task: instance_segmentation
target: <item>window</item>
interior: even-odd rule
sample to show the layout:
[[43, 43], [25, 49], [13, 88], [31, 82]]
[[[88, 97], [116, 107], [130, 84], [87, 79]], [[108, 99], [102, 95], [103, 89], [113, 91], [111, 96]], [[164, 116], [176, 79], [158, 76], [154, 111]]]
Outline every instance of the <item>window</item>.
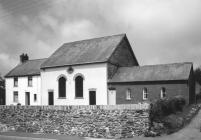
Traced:
[[18, 87], [18, 78], [16, 77], [14, 77], [14, 87]]
[[60, 77], [58, 81], [58, 85], [59, 97], [60, 98], [66, 97], [66, 78], [64, 77]]
[[29, 76], [28, 79], [28, 86], [31, 87], [32, 85], [32, 76]]
[[144, 88], [143, 91], [143, 100], [147, 100], [148, 98], [148, 92], [147, 88]]
[[37, 100], [37, 94], [34, 94], [34, 102], [38, 101]]
[[131, 89], [127, 89], [126, 94], [126, 100], [131, 100]]
[[14, 91], [13, 96], [13, 102], [16, 102], [17, 104], [18, 100], [18, 92], [16, 91]]
[[166, 90], [163, 86], [161, 89], [161, 99], [165, 98], [166, 96]]
[[82, 98], [83, 96], [83, 77], [79, 75], [79, 77], [78, 75], [75, 79], [75, 97], [78, 98]]

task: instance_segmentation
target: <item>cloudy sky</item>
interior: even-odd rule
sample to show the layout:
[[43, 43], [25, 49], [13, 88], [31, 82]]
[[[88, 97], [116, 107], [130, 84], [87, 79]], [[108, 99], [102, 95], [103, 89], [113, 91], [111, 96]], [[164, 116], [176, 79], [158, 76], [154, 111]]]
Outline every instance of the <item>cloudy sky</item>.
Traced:
[[3, 75], [19, 63], [19, 55], [22, 53], [28, 53], [30, 59], [45, 58], [49, 56], [60, 46], [66, 42], [116, 34], [122, 33], [126, 33], [135, 53], [140, 65], [155, 64], [181, 62], [193, 62], [195, 67], [201, 65], [201, 0], [0, 0], [0, 73]]

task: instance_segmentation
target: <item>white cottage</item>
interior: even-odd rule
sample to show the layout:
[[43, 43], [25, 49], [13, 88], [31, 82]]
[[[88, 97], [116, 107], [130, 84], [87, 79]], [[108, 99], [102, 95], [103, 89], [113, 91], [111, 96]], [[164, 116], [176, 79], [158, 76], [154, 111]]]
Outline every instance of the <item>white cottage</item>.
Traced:
[[6, 105], [15, 105], [19, 103], [23, 105], [41, 105], [41, 82], [40, 69], [40, 65], [47, 59], [28, 60], [28, 56], [23, 54], [20, 57], [20, 64], [19, 64], [5, 76], [6, 84]]
[[96, 105], [116, 104], [116, 96], [112, 95], [110, 100], [108, 96], [108, 80], [116, 71], [119, 66], [131, 66], [138, 65], [137, 61], [130, 45], [125, 34], [104, 37], [67, 43], [59, 48], [47, 59], [33, 60], [28, 60], [27, 56], [21, 56], [21, 63], [12, 70], [5, 76], [6, 80], [6, 105], [21, 103], [23, 105]]

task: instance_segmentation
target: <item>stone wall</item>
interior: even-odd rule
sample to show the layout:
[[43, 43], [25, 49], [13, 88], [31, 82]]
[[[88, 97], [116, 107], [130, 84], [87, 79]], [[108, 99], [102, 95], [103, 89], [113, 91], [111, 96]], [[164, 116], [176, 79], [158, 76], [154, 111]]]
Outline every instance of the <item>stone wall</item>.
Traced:
[[85, 137], [110, 138], [126, 138], [130, 137], [143, 135], [148, 128], [148, 111], [146, 110], [112, 109], [98, 109], [100, 108], [92, 109], [86, 109], [82, 108], [78, 109], [69, 108], [64, 110], [44, 109], [37, 107], [35, 108], [19, 106], [19, 107], [15, 106], [15, 107], [0, 108], [0, 124], [6, 125], [8, 130], [18, 131], [23, 132], [46, 133], [60, 134], [69, 135], [75, 135]]

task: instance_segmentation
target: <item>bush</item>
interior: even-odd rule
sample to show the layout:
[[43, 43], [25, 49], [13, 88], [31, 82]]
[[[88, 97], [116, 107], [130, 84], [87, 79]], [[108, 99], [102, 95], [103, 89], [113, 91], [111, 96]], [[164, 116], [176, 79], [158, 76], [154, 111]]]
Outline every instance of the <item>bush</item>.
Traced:
[[167, 130], [169, 131], [167, 132], [168, 134], [174, 132], [179, 128], [181, 128], [184, 124], [184, 119], [183, 118], [173, 114], [171, 115], [170, 115], [166, 117], [163, 119], [163, 123], [166, 128], [169, 128]]
[[165, 117], [171, 114], [174, 114], [179, 111], [182, 111], [185, 104], [185, 100], [184, 98], [180, 96], [175, 96], [177, 97], [169, 98], [161, 99], [157, 100], [150, 105], [150, 109], [149, 116], [150, 124], [152, 127], [153, 121], [158, 122], [159, 122]]
[[196, 95], [196, 103], [200, 103], [201, 99], [201, 93], [197, 94]]

